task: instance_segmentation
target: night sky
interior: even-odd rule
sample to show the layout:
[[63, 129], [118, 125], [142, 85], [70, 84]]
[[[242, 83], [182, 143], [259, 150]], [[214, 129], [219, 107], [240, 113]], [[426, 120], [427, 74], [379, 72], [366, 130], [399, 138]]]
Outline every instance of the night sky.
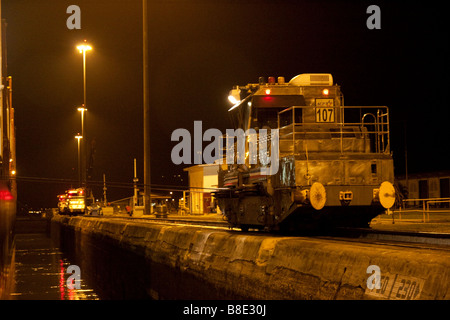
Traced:
[[[391, 114], [391, 137], [396, 175], [405, 173], [404, 152], [405, 131], [408, 150], [408, 172], [420, 172], [450, 169], [448, 158], [450, 108], [449, 103], [449, 44], [447, 14], [441, 2], [366, 1], [182, 0], [149, 0], [149, 23], [152, 184], [187, 184], [187, 173], [171, 163], [170, 152], [176, 143], [170, 140], [171, 133], [178, 128], [185, 128], [192, 132], [195, 119], [203, 121], [203, 129], [218, 128], [223, 132], [231, 126], [227, 112], [230, 105], [227, 98], [231, 86], [257, 82], [259, 76], [284, 76], [287, 81], [299, 73], [331, 73], [343, 91], [346, 105], [389, 106]], [[132, 183], [133, 159], [137, 158], [139, 180], [143, 182], [142, 28], [142, 0], [2, 0], [2, 15], [7, 21], [8, 74], [13, 77], [13, 105], [16, 111], [17, 145], [18, 201], [33, 207], [56, 207], [56, 195], [65, 191], [68, 185], [55, 180], [77, 180], [77, 143], [74, 137], [81, 129], [80, 113], [75, 109], [83, 103], [82, 55], [74, 48], [85, 39], [95, 49], [87, 53], [87, 105], [86, 130], [88, 143], [95, 139], [96, 147], [93, 181], [101, 181], [104, 172], [108, 182]], [[73, 3], [81, 7], [81, 30], [70, 30], [66, 27], [67, 7]], [[381, 10], [381, 30], [369, 30], [366, 25], [367, 6], [377, 4]], [[110, 201], [132, 195], [132, 189], [110, 187], [107, 192]], [[39, 178], [40, 183], [27, 181], [27, 177]], [[95, 189], [97, 199], [102, 196], [100, 187]]]

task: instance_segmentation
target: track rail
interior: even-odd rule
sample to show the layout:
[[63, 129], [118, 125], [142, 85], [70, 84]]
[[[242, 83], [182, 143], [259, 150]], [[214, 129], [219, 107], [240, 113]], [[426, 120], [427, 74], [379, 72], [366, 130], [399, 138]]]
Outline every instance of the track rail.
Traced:
[[[341, 240], [355, 242], [368, 242], [382, 244], [398, 245], [420, 247], [423, 245], [431, 249], [436, 246], [444, 250], [446, 246], [450, 251], [450, 233], [444, 233], [407, 232], [401, 231], [389, 231], [359, 228], [338, 228], [324, 234], [315, 233], [301, 234], [289, 234], [289, 236], [312, 236], [326, 239]], [[168, 224], [196, 226], [201, 227], [228, 230], [240, 231], [240, 228], [231, 228], [226, 221], [209, 220], [195, 217], [175, 217], [164, 218], [144, 217], [110, 216], [105, 218], [121, 219], [137, 221]], [[260, 234], [268, 234], [264, 232], [251, 231], [247, 233]]]
[[437, 245], [450, 246], [450, 233], [407, 232], [403, 231], [390, 231], [369, 229], [357, 228], [338, 228], [336, 231], [336, 236], [350, 237], [354, 238], [383, 241], [391, 241], [412, 243]]

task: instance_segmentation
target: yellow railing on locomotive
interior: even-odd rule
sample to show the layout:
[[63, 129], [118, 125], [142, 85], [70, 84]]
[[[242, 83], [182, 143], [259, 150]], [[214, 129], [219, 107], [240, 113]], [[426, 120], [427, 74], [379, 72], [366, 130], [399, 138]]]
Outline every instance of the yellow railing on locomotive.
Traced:
[[[390, 153], [390, 143], [389, 112], [386, 106], [348, 106], [332, 107], [294, 106], [285, 109], [278, 113], [278, 123], [281, 154], [296, 154], [300, 152], [318, 152], [363, 153]], [[319, 141], [322, 148], [317, 147]]]

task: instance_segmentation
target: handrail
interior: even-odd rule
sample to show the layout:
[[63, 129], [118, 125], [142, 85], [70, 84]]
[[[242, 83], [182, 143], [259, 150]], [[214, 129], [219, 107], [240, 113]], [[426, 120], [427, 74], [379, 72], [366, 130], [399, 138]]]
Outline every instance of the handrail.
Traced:
[[[348, 135], [353, 133], [356, 136], [350, 138], [360, 138], [364, 139], [364, 144], [363, 151], [355, 151], [358, 152], [366, 152], [366, 140], [369, 135], [373, 135], [373, 145], [374, 153], [389, 153], [390, 143], [389, 115], [388, 108], [384, 106], [350, 106], [328, 107], [334, 108], [333, 121], [322, 121], [318, 122], [317, 117], [319, 113], [316, 113], [315, 108], [321, 108], [323, 107], [305, 106], [293, 106], [278, 112], [278, 127], [280, 130], [280, 139], [288, 139], [292, 140], [292, 150], [295, 154], [295, 148], [296, 134], [303, 133], [310, 136], [316, 134], [331, 134], [330, 139], [335, 135], [339, 135], [340, 141], [340, 152], [344, 153], [343, 143], [345, 139], [350, 137]], [[307, 122], [303, 119], [304, 113], [302, 113], [302, 122], [297, 122], [296, 113], [296, 109], [314, 109], [314, 114], [309, 113]], [[374, 117], [374, 122], [365, 122], [365, 118], [370, 115]], [[372, 113], [368, 113], [369, 110], [376, 110], [377, 117]], [[355, 129], [359, 127], [359, 131], [355, 130], [350, 132], [348, 131], [351, 127]], [[347, 117], [351, 122], [345, 122], [345, 117]], [[361, 120], [354, 122], [356, 117]], [[354, 112], [359, 109], [359, 115]], [[310, 117], [316, 117], [315, 121]], [[303, 139], [309, 139], [306, 135]], [[346, 114], [346, 111], [353, 114]]]
[[[407, 202], [409, 201], [418, 202], [422, 201], [422, 206], [423, 222], [429, 221], [429, 213], [430, 209], [429, 207], [429, 203], [442, 203], [446, 202], [450, 203], [450, 197], [447, 197], [443, 198], [423, 198], [407, 199], [403, 199], [402, 202]], [[400, 206], [400, 208], [400, 220], [401, 218], [401, 213], [402, 211]], [[427, 219], [426, 220], [425, 215], [427, 215]]]

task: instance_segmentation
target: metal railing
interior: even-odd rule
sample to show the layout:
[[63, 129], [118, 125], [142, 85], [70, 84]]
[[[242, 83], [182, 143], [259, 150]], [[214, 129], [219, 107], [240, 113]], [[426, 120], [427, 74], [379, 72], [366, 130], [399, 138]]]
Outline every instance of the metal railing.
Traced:
[[[430, 204], [449, 203], [450, 207], [450, 198], [425, 198], [423, 199], [402, 199], [403, 204], [398, 211], [400, 220], [402, 219], [401, 215], [406, 213], [415, 212], [422, 212], [422, 222], [430, 222], [430, 212], [437, 213], [446, 213], [450, 214], [450, 210], [430, 211]], [[412, 202], [415, 204], [417, 201], [422, 210], [406, 209], [406, 202]], [[421, 202], [421, 206], [420, 205]]]
[[[333, 144], [338, 149], [330, 151], [361, 153], [366, 153], [370, 152], [381, 153], [390, 153], [389, 112], [387, 107], [379, 106], [350, 106], [328, 107], [293, 106], [278, 113], [278, 126], [280, 130], [280, 141], [291, 141], [292, 145], [287, 148], [280, 147], [281, 153], [290, 153], [297, 154], [301, 152], [308, 152], [307, 146], [303, 147], [296, 146], [296, 141], [302, 140], [307, 142], [316, 139], [325, 139], [334, 140], [339, 139], [339, 145]], [[357, 139], [361, 142], [356, 147], [348, 148], [348, 144], [344, 146], [344, 140]], [[370, 118], [372, 122], [366, 121]]]

